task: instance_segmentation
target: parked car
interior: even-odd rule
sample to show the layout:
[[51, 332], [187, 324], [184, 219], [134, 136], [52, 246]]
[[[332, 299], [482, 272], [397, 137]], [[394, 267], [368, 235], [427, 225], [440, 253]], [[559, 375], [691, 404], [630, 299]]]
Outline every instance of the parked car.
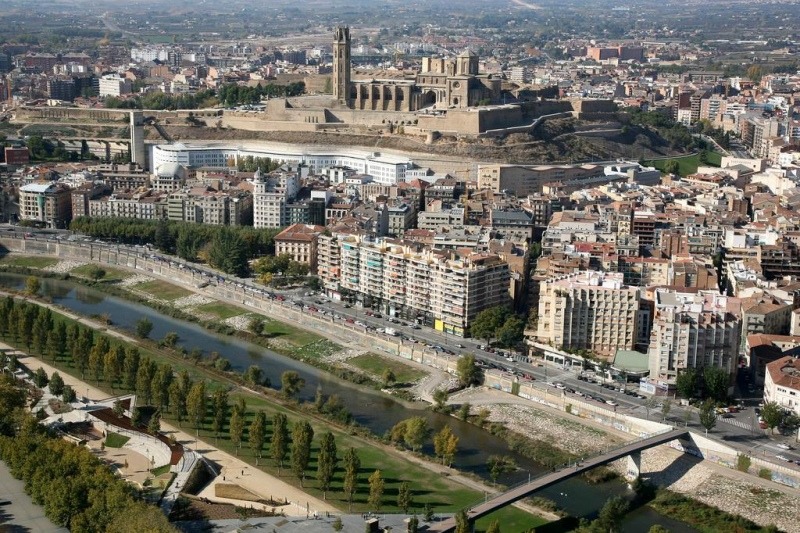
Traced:
[[775, 456], [777, 459], [788, 462], [793, 462], [793, 460], [783, 455], [779, 454]]
[[791, 450], [792, 448], [791, 446], [785, 443], [780, 443], [776, 444], [777, 447], [784, 450]]

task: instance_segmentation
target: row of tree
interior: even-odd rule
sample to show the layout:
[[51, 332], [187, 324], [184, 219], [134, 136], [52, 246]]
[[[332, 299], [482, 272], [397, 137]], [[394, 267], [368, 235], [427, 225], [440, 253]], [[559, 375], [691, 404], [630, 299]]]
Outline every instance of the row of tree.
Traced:
[[27, 492], [35, 503], [42, 506], [47, 517], [54, 523], [75, 532], [114, 531], [144, 531], [163, 532], [174, 531], [160, 510], [143, 502], [131, 484], [119, 478], [86, 448], [77, 446], [49, 433], [29, 414], [24, 411], [26, 400], [26, 390], [18, 385], [10, 374], [3, 374], [0, 378], [0, 456], [15, 477], [23, 481]]
[[107, 108], [128, 109], [165, 110], [184, 110], [203, 109], [216, 106], [219, 102], [215, 95], [214, 90], [209, 89], [194, 93], [178, 94], [169, 94], [159, 91], [149, 92], [143, 95], [124, 98], [108, 97], [104, 100], [104, 104]]
[[70, 225], [71, 230], [81, 232], [94, 238], [113, 239], [125, 244], [151, 244], [166, 254], [175, 254], [187, 261], [205, 261], [225, 272], [236, 275], [246, 275], [249, 271], [248, 261], [252, 258], [274, 254], [274, 238], [281, 230], [277, 228], [257, 229], [247, 226], [216, 226], [163, 220], [150, 221], [112, 217], [101, 218], [77, 217]]
[[[188, 421], [197, 431], [208, 427], [217, 439], [225, 432], [238, 451], [243, 443], [247, 442], [258, 464], [267, 444], [270, 455], [280, 472], [288, 458], [292, 472], [303, 485], [306, 478], [312, 454], [313, 429], [307, 421], [297, 421], [291, 426], [286, 415], [277, 412], [269, 422], [264, 411], [248, 413], [243, 397], [231, 408], [228, 392], [220, 388], [209, 394], [204, 381], [193, 381], [186, 369], [176, 373], [170, 364], [159, 364], [140, 354], [138, 347], [110, 343], [108, 339], [77, 323], [67, 326], [61, 321], [55, 321], [49, 309], [27, 302], [15, 300], [9, 297], [0, 302], [0, 333], [47, 358], [72, 365], [82, 376], [115, 388], [135, 392], [142, 407], [150, 404], [155, 410], [148, 420], [144, 420], [141, 408], [133, 409], [131, 422], [135, 426], [145, 426], [153, 433], [159, 431], [161, 412], [169, 412], [179, 422]], [[335, 439], [331, 432], [327, 432], [319, 439], [316, 478], [325, 495], [330, 489], [339, 464]], [[361, 463], [356, 451], [351, 448], [344, 455], [342, 490], [350, 504], [360, 487], [359, 470]], [[65, 402], [74, 401], [75, 393], [56, 372], [50, 378], [41, 367], [34, 374], [34, 382], [41, 387], [48, 386], [54, 395], [60, 395]], [[281, 377], [283, 395], [289, 400], [303, 387], [304, 381], [295, 371], [285, 371]], [[370, 477], [370, 506], [377, 511], [381, 508], [383, 482], [379, 472]], [[245, 373], [255, 385], [265, 379], [257, 367], [251, 367]], [[452, 436], [448, 442], [450, 452], [441, 452], [443, 460], [452, 460], [458, 439]], [[331, 397], [326, 401], [319, 392], [319, 411], [335, 410]], [[407, 508], [411, 504], [410, 487], [406, 483], [401, 490]], [[122, 405], [115, 405], [114, 409], [121, 418], [123, 412]], [[16, 368], [16, 359], [12, 357], [8, 362], [9, 367]]]
[[258, 104], [264, 97], [290, 97], [302, 95], [305, 90], [305, 86], [304, 82], [294, 82], [286, 85], [274, 84], [268, 84], [252, 86], [244, 86], [236, 84], [225, 84], [220, 87], [217, 92], [217, 97], [220, 103], [226, 106], [232, 106], [252, 104]]

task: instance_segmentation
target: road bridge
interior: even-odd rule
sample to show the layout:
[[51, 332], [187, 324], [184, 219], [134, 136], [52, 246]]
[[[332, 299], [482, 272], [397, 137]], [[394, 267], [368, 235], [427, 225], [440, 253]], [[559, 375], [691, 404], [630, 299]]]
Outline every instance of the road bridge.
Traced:
[[[641, 451], [670, 442], [674, 440], [689, 437], [689, 432], [685, 429], [673, 429], [620, 447], [582, 462], [565, 467], [513, 488], [467, 510], [467, 518], [472, 524], [476, 520], [492, 512], [512, 504], [536, 492], [593, 469], [625, 457], [630, 457], [627, 475], [633, 478], [638, 478]], [[455, 518], [453, 517], [432, 526], [429, 531], [439, 533], [447, 533], [455, 530], [456, 525]]]

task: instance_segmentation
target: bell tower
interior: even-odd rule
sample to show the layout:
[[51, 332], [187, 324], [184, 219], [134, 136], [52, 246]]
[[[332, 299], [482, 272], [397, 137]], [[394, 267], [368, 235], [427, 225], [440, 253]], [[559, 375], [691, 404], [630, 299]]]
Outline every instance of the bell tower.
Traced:
[[333, 51], [333, 95], [335, 100], [341, 104], [348, 107], [350, 106], [350, 87], [351, 65], [351, 43], [349, 27], [337, 27], [334, 32]]

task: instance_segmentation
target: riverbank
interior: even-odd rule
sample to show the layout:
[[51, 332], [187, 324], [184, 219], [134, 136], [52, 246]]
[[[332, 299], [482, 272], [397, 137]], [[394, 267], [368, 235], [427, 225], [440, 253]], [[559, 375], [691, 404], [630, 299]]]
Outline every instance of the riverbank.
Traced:
[[[453, 512], [478, 499], [482, 493], [478, 486], [491, 490], [488, 486], [472, 482], [466, 487], [449, 476], [443, 476], [438, 466], [423, 458], [382, 443], [374, 438], [367, 439], [354, 433], [349, 426], [334, 425], [315, 414], [311, 404], [304, 404], [299, 410], [293, 402], [278, 402], [254, 391], [236, 386], [229, 392], [232, 404], [240, 397], [247, 399], [248, 423], [257, 411], [264, 411], [269, 420], [277, 412], [286, 413], [291, 421], [309, 420], [318, 436], [328, 429], [334, 433], [341, 455], [349, 446], [357, 449], [362, 461], [362, 471], [367, 472], [379, 469], [384, 473], [387, 492], [395, 491], [403, 481], [411, 482], [415, 497], [414, 509], [420, 515], [426, 502], [434, 504], [436, 512]], [[213, 432], [205, 423], [197, 432], [202, 447], [213, 446], [233, 456], [237, 451], [224, 429], [221, 436]], [[522, 524], [537, 524], [543, 521], [515, 508], [506, 508], [495, 516], [514, 525], [511, 530], [518, 531], [527, 530]], [[71, 318], [92, 327], [113, 339], [138, 344], [137, 340], [129, 337], [123, 333], [110, 331], [101, 324], [70, 313]], [[285, 469], [281, 472], [272, 462], [264, 460], [257, 468], [297, 488], [300, 482]], [[362, 476], [360, 483], [362, 488], [357, 495], [353, 507], [354, 511], [366, 508], [365, 480]], [[73, 375], [77, 370], [61, 357], [50, 365], [58, 369], [60, 373]], [[328, 503], [340, 509], [344, 506], [349, 507], [338, 489], [328, 494]], [[305, 487], [298, 489], [317, 498], [322, 498], [322, 493], [314, 481], [306, 481]], [[253, 467], [257, 456], [244, 445], [239, 452], [239, 459], [245, 461]], [[204, 374], [208, 391], [220, 387], [219, 376], [206, 374], [199, 368], [197, 372]], [[106, 397], [119, 393], [119, 388], [112, 390], [101, 379], [95, 388], [102, 391]], [[263, 493], [270, 487], [252, 487], [267, 500], [273, 493]], [[385, 498], [383, 507], [388, 510], [394, 509], [396, 505], [390, 498]], [[178, 424], [170, 412], [164, 412], [164, 418], [174, 426]], [[58, 313], [63, 313], [51, 305], [47, 305]], [[166, 362], [176, 358], [166, 355]]]

